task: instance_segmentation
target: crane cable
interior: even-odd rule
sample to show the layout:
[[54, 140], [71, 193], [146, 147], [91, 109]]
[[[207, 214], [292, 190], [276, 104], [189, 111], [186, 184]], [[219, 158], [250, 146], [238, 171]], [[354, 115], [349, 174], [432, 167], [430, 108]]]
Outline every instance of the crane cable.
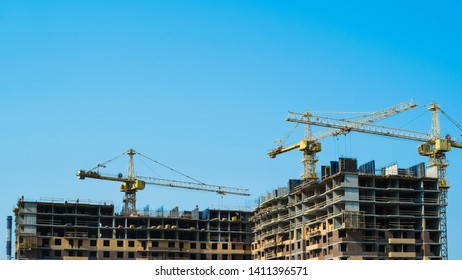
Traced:
[[89, 170], [92, 171], [99, 168], [99, 167], [103, 167], [103, 168], [107, 167], [105, 165], [110, 162], [115, 160], [125, 155], [127, 153], [125, 152], [120, 155], [116, 156], [116, 157], [105, 162], [101, 164], [99, 164], [95, 167]]
[[[404, 124], [400, 127], [402, 129], [413, 122], [420, 118], [426, 114], [427, 114], [427, 111], [422, 112], [419, 116], [418, 116]], [[423, 107], [422, 105], [421, 107]]]
[[138, 160], [152, 172], [159, 178], [163, 177], [159, 175], [152, 167], [147, 164], [139, 157], [137, 157]]
[[281, 141], [280, 146], [282, 147], [287, 140], [292, 134], [298, 126], [299, 124], [300, 123], [296, 123], [296, 125], [291, 129], [293, 130], [289, 131], [288, 135]]
[[456, 121], [446, 113], [440, 108], [439, 111], [447, 118], [458, 128], [462, 131], [462, 126]]
[[203, 185], [207, 185], [206, 184], [185, 174], [168, 166], [157, 161], [138, 152], [137, 153], [137, 154], [162, 166], [170, 170], [194, 181]]

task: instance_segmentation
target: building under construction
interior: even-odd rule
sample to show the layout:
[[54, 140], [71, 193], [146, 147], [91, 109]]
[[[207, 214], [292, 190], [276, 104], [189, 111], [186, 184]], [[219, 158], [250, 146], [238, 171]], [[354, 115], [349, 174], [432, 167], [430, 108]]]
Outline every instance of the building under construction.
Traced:
[[407, 169], [399, 169], [396, 164], [376, 171], [374, 161], [358, 166], [355, 159], [342, 158], [322, 168], [322, 179], [318, 181], [290, 180], [288, 187], [279, 188], [260, 198], [260, 202], [254, 211], [213, 209], [185, 211], [181, 212], [177, 208], [167, 211], [138, 212], [134, 215], [118, 214], [111, 202], [69, 201], [46, 200], [38, 201], [19, 199], [16, 210], [16, 259], [193, 259], [201, 260], [298, 259], [441, 259], [441, 236], [438, 197], [439, 193], [437, 175], [434, 169], [425, 167], [423, 163]]
[[[147, 185], [152, 185], [192, 190], [213, 192], [222, 195], [227, 194], [249, 196], [248, 190], [206, 184], [162, 164], [161, 165], [194, 180], [189, 182], [148, 177], [135, 176], [134, 167], [134, 156], [142, 156], [159, 164], [160, 163], [131, 149], [126, 152], [89, 170], [79, 170], [76, 175], [80, 179], [88, 178], [121, 182], [120, 191], [124, 193], [124, 206], [121, 212], [116, 212], [112, 202], [70, 201], [60, 201], [55, 199], [36, 201], [20, 199], [15, 209], [16, 219], [16, 259], [180, 259], [213, 260], [243, 260], [251, 258], [251, 227], [249, 220], [252, 214], [250, 210], [236, 209], [209, 208], [200, 212], [197, 206], [194, 210], [180, 212], [178, 207], [164, 212], [163, 207], [157, 211], [146, 209], [140, 212], [136, 207], [136, 194]], [[106, 164], [125, 155], [129, 156], [128, 174], [125, 178], [121, 172], [115, 176], [100, 173], [99, 168], [105, 168]]]
[[201, 211], [197, 208], [191, 211], [180, 212], [178, 208], [167, 211], [159, 211], [143, 212], [128, 216], [123, 214], [116, 214], [113, 203], [107, 202], [43, 200], [39, 201], [26, 200], [22, 197], [15, 208], [16, 220], [16, 244], [15, 259], [83, 259], [87, 260], [124, 259], [132, 260], [137, 259], [161, 260], [167, 259], [228, 260], [241, 260], [250, 259], [251, 253], [251, 226], [249, 222], [251, 211], [237, 210], [208, 209]]
[[441, 259], [441, 236], [438, 199], [439, 193], [436, 169], [430, 168], [426, 170], [423, 163], [407, 169], [399, 169], [396, 164], [376, 172], [374, 160], [357, 168], [356, 159], [342, 158], [322, 168], [322, 181], [311, 181], [291, 180], [288, 187], [279, 188], [260, 198], [260, 204], [255, 210], [252, 218], [253, 226], [252, 259], [273, 259], [277, 260], [292, 259], [298, 260], [313, 259]]

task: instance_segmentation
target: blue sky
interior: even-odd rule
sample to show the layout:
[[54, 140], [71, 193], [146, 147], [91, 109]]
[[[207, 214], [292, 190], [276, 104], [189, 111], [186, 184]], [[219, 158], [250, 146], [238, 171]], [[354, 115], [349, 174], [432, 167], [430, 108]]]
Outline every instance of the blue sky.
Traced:
[[[294, 127], [284, 120], [288, 111], [352, 111], [371, 112], [413, 98], [420, 106], [435, 101], [456, 120], [462, 122], [460, 107], [462, 87], [462, 33], [461, 4], [456, 1], [357, 1], [346, 3], [342, 1], [129, 1], [1, 1], [0, 9], [0, 124], [2, 128], [0, 172], [3, 178], [0, 211], [2, 233], [16, 200], [22, 195], [32, 199], [47, 197], [110, 200], [121, 206], [122, 196], [116, 183], [76, 179], [75, 170], [88, 169], [131, 148], [204, 182], [251, 189], [251, 199], [197, 192], [150, 187], [138, 194], [138, 206], [192, 209], [197, 204], [203, 209], [211, 205], [251, 205], [256, 197], [278, 186], [284, 186], [289, 178], [298, 178], [301, 171], [300, 154], [295, 151], [271, 159], [265, 154]], [[319, 166], [341, 155], [356, 157], [361, 164], [375, 158], [377, 168], [396, 162], [404, 168], [427, 160], [418, 156], [416, 142], [352, 133], [346, 137], [326, 139], [319, 157]], [[456, 240], [462, 228], [461, 205], [456, 202], [462, 197], [461, 150], [448, 152], [448, 180], [451, 185], [448, 210], [449, 252], [450, 259], [462, 259], [462, 240]], [[431, 116], [423, 107], [383, 121], [383, 125], [429, 132]], [[138, 175], [186, 180], [158, 166], [136, 162]], [[460, 137], [461, 132], [441, 116], [442, 133]], [[109, 167], [107, 172], [126, 172], [126, 161], [122, 160]], [[286, 144], [296, 143], [304, 134], [299, 126]]]

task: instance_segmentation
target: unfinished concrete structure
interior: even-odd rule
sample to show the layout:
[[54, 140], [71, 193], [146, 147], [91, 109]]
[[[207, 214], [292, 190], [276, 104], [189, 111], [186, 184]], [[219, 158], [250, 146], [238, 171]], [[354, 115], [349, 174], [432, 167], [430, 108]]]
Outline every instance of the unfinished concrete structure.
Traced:
[[256, 209], [252, 218], [253, 227], [252, 259], [441, 259], [441, 236], [438, 197], [439, 193], [436, 169], [430, 168], [426, 170], [423, 163], [407, 169], [401, 169], [395, 164], [376, 172], [374, 161], [370, 162], [357, 168], [356, 159], [341, 159], [337, 162], [331, 162], [331, 166], [322, 166], [322, 181], [312, 181], [290, 180], [288, 188], [280, 188], [260, 198], [260, 204]]
[[436, 168], [425, 168], [424, 163], [402, 170], [395, 164], [376, 171], [374, 161], [358, 166], [355, 159], [342, 158], [322, 168], [321, 181], [290, 180], [288, 187], [278, 188], [260, 198], [260, 203], [253, 211], [213, 209], [185, 211], [181, 212], [176, 208], [169, 211], [146, 211], [129, 216], [117, 214], [111, 202], [71, 201], [46, 200], [40, 201], [20, 199], [15, 209], [16, 227], [15, 259], [200, 259], [204, 260], [285, 259], [442, 259], [441, 229], [440, 225], [438, 176]]
[[169, 211], [158, 211], [139, 213], [134, 216], [119, 215], [115, 213], [113, 203], [107, 202], [48, 200], [34, 201], [21, 198], [15, 208], [16, 228], [15, 259], [88, 259], [93, 260], [116, 259], [161, 259], [236, 260], [251, 259], [251, 233], [249, 221], [252, 212], [241, 210], [208, 209], [201, 211], [197, 208], [191, 211], [180, 212], [177, 207]]

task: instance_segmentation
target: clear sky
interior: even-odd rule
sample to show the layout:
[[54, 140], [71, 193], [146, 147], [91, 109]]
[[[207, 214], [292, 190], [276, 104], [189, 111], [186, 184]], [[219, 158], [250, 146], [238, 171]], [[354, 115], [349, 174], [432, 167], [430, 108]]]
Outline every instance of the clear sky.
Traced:
[[[0, 1], [0, 173], [2, 177], [0, 204], [0, 254], [3, 259], [6, 221], [21, 194], [30, 199], [45, 197], [111, 200], [120, 208], [123, 199], [116, 183], [90, 180], [78, 181], [75, 170], [91, 168], [131, 148], [206, 183], [251, 189], [252, 198], [220, 196], [209, 193], [150, 187], [138, 194], [138, 206], [192, 209], [197, 204], [202, 210], [211, 205], [252, 205], [255, 198], [278, 186], [285, 186], [289, 178], [299, 178], [302, 169], [299, 152], [295, 151], [270, 159], [266, 153], [275, 146], [274, 140], [284, 138], [295, 124], [285, 122], [287, 111], [350, 111], [371, 112], [413, 98], [420, 106], [435, 101], [457, 121], [462, 122], [460, 107], [462, 88], [462, 5], [456, 1], [313, 1]], [[417, 142], [360, 134], [323, 140], [323, 151], [318, 155], [320, 166], [340, 156], [356, 157], [360, 164], [375, 158], [378, 168], [397, 162], [404, 168], [427, 160], [417, 155]], [[448, 211], [449, 253], [450, 259], [462, 259], [461, 220], [462, 150], [448, 152], [448, 180], [451, 185]], [[424, 108], [419, 108], [381, 122], [385, 125], [428, 132], [432, 115]], [[163, 168], [145, 161], [135, 163], [138, 175], [186, 180]], [[461, 131], [441, 116], [442, 131], [460, 139]], [[106, 173], [126, 172], [126, 158], [108, 166]], [[300, 125], [286, 144], [296, 143], [304, 134]]]

